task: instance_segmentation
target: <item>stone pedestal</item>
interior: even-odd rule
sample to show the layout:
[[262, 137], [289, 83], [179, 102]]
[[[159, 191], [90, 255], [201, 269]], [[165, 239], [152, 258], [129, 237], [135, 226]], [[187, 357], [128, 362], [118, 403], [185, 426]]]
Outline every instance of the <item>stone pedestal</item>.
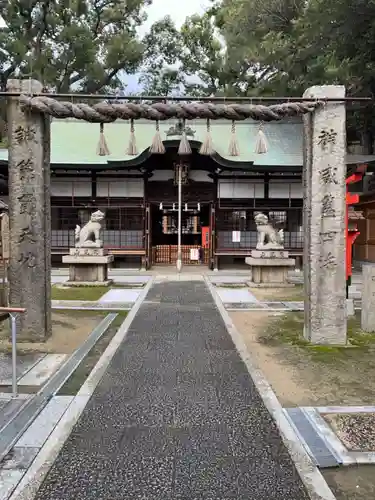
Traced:
[[361, 320], [361, 328], [366, 332], [372, 333], [375, 332], [375, 265], [371, 264], [362, 264], [362, 297]]
[[250, 257], [246, 257], [245, 262], [252, 267], [252, 281], [248, 284], [253, 287], [272, 287], [276, 288], [294, 286], [288, 283], [287, 279], [289, 270], [295, 266], [295, 259], [289, 258], [288, 252], [284, 250], [253, 250]]
[[322, 86], [311, 88], [305, 92], [304, 97], [320, 100], [326, 98], [337, 99], [337, 102], [327, 102], [310, 114], [304, 116], [304, 169], [303, 173], [304, 195], [304, 266], [305, 314], [304, 337], [313, 344], [324, 344], [341, 345], [346, 344], [347, 330], [346, 299], [345, 235], [346, 197], [346, 123], [345, 102], [339, 100], [345, 98], [345, 88], [341, 86]]
[[106, 250], [102, 248], [72, 248], [69, 255], [63, 256], [62, 261], [67, 264], [69, 264], [69, 280], [67, 284], [77, 286], [107, 286], [113, 281], [108, 279], [108, 265], [114, 261], [114, 255], [108, 255]]

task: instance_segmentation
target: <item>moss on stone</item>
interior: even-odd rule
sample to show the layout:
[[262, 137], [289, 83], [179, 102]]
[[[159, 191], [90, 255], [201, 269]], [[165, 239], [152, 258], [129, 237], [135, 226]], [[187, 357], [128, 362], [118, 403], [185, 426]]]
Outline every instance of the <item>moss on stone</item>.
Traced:
[[271, 320], [268, 324], [265, 331], [259, 338], [261, 342], [267, 345], [292, 345], [298, 348], [306, 350], [316, 361], [335, 362], [341, 359], [347, 359], [353, 356], [357, 357], [362, 352], [372, 349], [375, 345], [375, 334], [369, 334], [361, 330], [360, 323], [360, 313], [349, 319], [347, 329], [347, 345], [343, 346], [325, 345], [314, 345], [307, 341], [303, 336], [304, 314], [295, 312], [297, 313], [288, 313]]

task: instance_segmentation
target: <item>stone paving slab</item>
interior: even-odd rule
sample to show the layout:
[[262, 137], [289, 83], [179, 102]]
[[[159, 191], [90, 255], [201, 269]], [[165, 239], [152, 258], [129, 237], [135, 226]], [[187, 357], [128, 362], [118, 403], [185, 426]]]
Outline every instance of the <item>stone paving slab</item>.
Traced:
[[47, 354], [24, 375], [20, 378], [19, 383], [18, 381], [19, 386], [40, 386], [46, 382], [50, 377], [61, 365], [68, 356], [64, 354]]
[[0, 486], [1, 484], [0, 492], [0, 500], [8, 500], [9, 496], [24, 475], [24, 471], [22, 470], [5, 469], [0, 471]]
[[294, 311], [296, 312], [304, 310], [304, 306], [303, 302], [266, 302], [244, 303], [237, 302], [235, 303], [228, 303], [226, 302], [222, 305], [228, 310], [261, 310], [286, 311]]
[[216, 288], [216, 292], [219, 296], [221, 301], [224, 303], [257, 303], [258, 301], [256, 298], [248, 289], [226, 288]]
[[53, 275], [52, 274], [51, 279], [52, 284], [61, 284], [67, 282], [69, 278], [69, 276]]
[[226, 309], [231, 310], [258, 310], [267, 309], [267, 305], [268, 304], [259, 302], [253, 303], [239, 303], [237, 302], [233, 303], [224, 302], [223, 304]]
[[213, 275], [209, 276], [209, 280], [214, 284], [242, 284], [246, 287], [246, 283], [249, 279], [249, 276], [240, 276], [232, 275], [234, 276], [226, 275], [222, 275], [212, 276]]
[[151, 276], [147, 275], [119, 275], [109, 271], [109, 277], [115, 281], [116, 283], [133, 284], [137, 283], [138, 284], [146, 284], [151, 278]]
[[[270, 500], [308, 500], [308, 494], [283, 443], [279, 433], [230, 337], [205, 283], [195, 282], [168, 282], [154, 285], [133, 321], [125, 339], [119, 348], [36, 496], [36, 500], [91, 500], [95, 499], [128, 500], [142, 499], [153, 500]], [[199, 313], [190, 309], [200, 307]]]
[[39, 450], [39, 447], [23, 447], [15, 446], [11, 452], [6, 456], [4, 460], [1, 464], [1, 470], [16, 470], [23, 471], [27, 470], [36, 456]]
[[129, 309], [133, 306], [134, 302], [127, 302], [123, 303], [119, 302], [106, 302], [102, 303], [95, 301], [85, 301], [63, 300], [52, 300], [52, 309], [65, 309], [88, 310], [96, 310], [94, 309], [103, 310], [112, 310], [110, 309], [119, 310], [125, 310]]
[[[41, 360], [45, 355], [43, 354], [25, 354], [17, 356], [17, 378], [19, 379]], [[11, 354], [4, 354], [0, 353], [0, 385], [8, 385], [11, 383], [12, 371], [12, 365]]]
[[135, 302], [141, 293], [141, 289], [126, 289], [114, 288], [105, 293], [97, 302], [102, 304], [106, 303], [130, 303]]
[[304, 302], [302, 301], [297, 301], [291, 302], [287, 301], [289, 302], [284, 302], [285, 306], [290, 309], [293, 310], [304, 310]]
[[8, 397], [0, 397], [0, 431], [8, 422], [19, 410], [26, 402], [26, 398], [25, 396], [14, 398], [9, 398], [10, 394], [7, 394]]
[[287, 305], [285, 303], [281, 302], [266, 302], [265, 304], [268, 309], [288, 309]]
[[54, 396], [34, 421], [32, 424], [22, 436], [17, 443], [17, 447], [22, 448], [40, 448], [44, 443], [71, 402], [73, 397], [69, 396]]

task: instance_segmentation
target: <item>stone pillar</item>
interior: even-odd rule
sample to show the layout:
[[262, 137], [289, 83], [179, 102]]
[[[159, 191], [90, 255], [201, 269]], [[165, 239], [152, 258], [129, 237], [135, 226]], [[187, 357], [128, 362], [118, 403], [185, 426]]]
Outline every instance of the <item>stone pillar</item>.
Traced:
[[[8, 100], [9, 168], [9, 205], [10, 227], [10, 257], [8, 277], [10, 286], [10, 306], [26, 307], [26, 313], [19, 316], [17, 322], [18, 329], [17, 336], [20, 341], [43, 341], [51, 335], [51, 266], [50, 231], [50, 119], [42, 114], [23, 112], [16, 97]], [[42, 85], [36, 80], [9, 80], [8, 85], [9, 92], [37, 93], [42, 91]]]
[[361, 321], [361, 327], [365, 332], [374, 333], [375, 331], [375, 264], [362, 264], [362, 298]]
[[[347, 329], [346, 304], [345, 239], [346, 187], [346, 119], [345, 102], [328, 102], [312, 114], [304, 117], [304, 171], [303, 175], [304, 193], [304, 229], [305, 233], [304, 246], [305, 320], [304, 331], [305, 338], [314, 344], [326, 344], [341, 345], [346, 343]], [[345, 97], [345, 88], [341, 86], [321, 86], [308, 89], [303, 97], [316, 99]]]
[[4, 212], [1, 217], [1, 237], [2, 253], [2, 257], [4, 261], [8, 261], [10, 256], [10, 248], [9, 221], [9, 214], [6, 212]]

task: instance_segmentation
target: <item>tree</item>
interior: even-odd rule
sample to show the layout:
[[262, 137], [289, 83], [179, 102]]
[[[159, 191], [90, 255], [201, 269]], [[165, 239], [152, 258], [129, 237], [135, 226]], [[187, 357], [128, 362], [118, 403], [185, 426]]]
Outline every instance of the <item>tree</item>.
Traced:
[[[236, 66], [242, 63], [246, 68], [247, 73], [253, 75], [252, 86], [249, 93], [257, 95], [278, 90], [283, 93], [285, 86], [285, 80], [287, 80], [289, 87], [295, 65], [293, 56], [295, 37], [294, 22], [303, 10], [305, 4], [305, 0], [270, 0], [266, 2], [259, 0], [223, 0], [223, 2], [217, 5], [215, 11], [216, 22], [226, 42], [230, 64]], [[298, 89], [292, 89], [295, 93]]]
[[[375, 90], [374, 66], [375, 62], [375, 27], [373, 23], [375, 16], [375, 1], [361, 0], [282, 0], [224, 0], [215, 6], [217, 23], [227, 43], [229, 60], [234, 61], [245, 60], [256, 77], [255, 94], [300, 96], [306, 88], [312, 85], [331, 84], [344, 84], [351, 95], [373, 95]], [[367, 109], [350, 116], [350, 128], [360, 128], [365, 152], [372, 153], [374, 118], [373, 109]]]
[[121, 72], [134, 73], [142, 60], [143, 46], [137, 39], [136, 30], [145, 18], [142, 8], [152, 0], [63, 0], [56, 2], [49, 0], [2, 0], [0, 4], [2, 16], [7, 24], [7, 28], [0, 30], [0, 84], [4, 88], [9, 77], [17, 76], [37, 78], [50, 88], [62, 93], [66, 93], [73, 90], [89, 93], [95, 93], [106, 88], [118, 86]]
[[236, 68], [228, 63], [227, 52], [215, 24], [215, 19], [211, 10], [201, 16], [195, 15], [187, 18], [179, 31], [169, 16], [157, 22], [153, 25], [143, 41], [146, 48], [145, 52], [146, 56], [140, 79], [144, 94], [165, 95], [178, 93], [192, 96], [229, 95], [242, 95], [250, 84], [253, 77], [248, 75], [244, 70], [244, 66], [239, 64]]
[[182, 50], [182, 42], [180, 34], [170, 16], [165, 16], [164, 18], [154, 23], [149, 32], [143, 39], [144, 51], [144, 59], [140, 76], [139, 81], [143, 88], [142, 95], [170, 95], [180, 93], [184, 88], [185, 79], [181, 69], [180, 55]]
[[180, 57], [182, 70], [186, 77], [185, 87], [188, 94], [199, 94], [209, 95], [225, 93], [226, 82], [225, 73], [225, 50], [215, 31], [215, 26], [212, 17], [207, 13], [201, 16], [195, 15], [187, 18], [180, 31], [182, 49]]

